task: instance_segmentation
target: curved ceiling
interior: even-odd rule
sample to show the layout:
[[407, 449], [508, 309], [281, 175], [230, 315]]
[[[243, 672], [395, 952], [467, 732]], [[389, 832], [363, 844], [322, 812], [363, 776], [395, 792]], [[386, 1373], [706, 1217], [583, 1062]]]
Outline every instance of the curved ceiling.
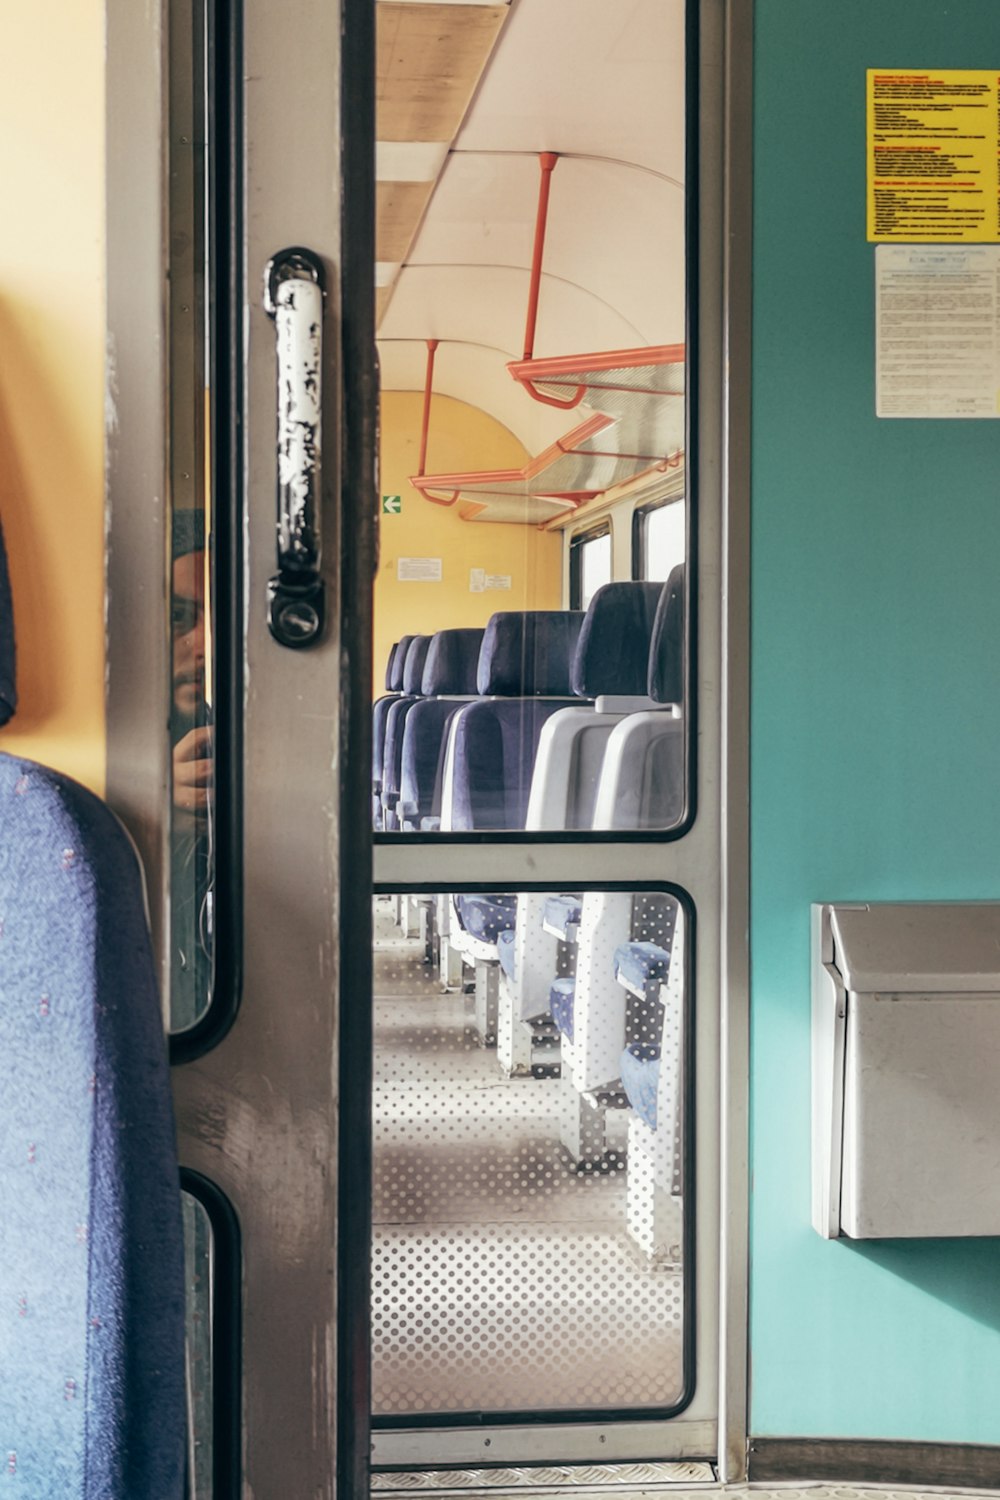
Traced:
[[[451, 150], [419, 147], [441, 172], [413, 201], [423, 217], [406, 250], [397, 248], [379, 279], [386, 285], [379, 334], [384, 388], [423, 389], [426, 338], [438, 338], [434, 389], [480, 407], [510, 428], [535, 453], [567, 429], [567, 415], [540, 406], [512, 380], [505, 366], [522, 353], [539, 178], [538, 151], [564, 152], [553, 175], [534, 353], [543, 356], [681, 342], [684, 336], [684, 2], [675, 0], [515, 0], [482, 62], [485, 68]], [[388, 169], [415, 147], [380, 148]], [[439, 6], [387, 4], [391, 14], [438, 10]], [[380, 197], [402, 196], [402, 183], [380, 184]], [[446, 5], [453, 20], [483, 7]]]

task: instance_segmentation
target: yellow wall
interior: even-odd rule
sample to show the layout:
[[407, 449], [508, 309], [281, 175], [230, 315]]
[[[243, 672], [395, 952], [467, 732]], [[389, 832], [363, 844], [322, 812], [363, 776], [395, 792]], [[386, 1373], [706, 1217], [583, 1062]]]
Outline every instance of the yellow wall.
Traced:
[[[384, 691], [384, 666], [392, 643], [405, 634], [429, 634], [442, 628], [482, 626], [496, 610], [560, 608], [561, 535], [541, 532], [534, 526], [461, 521], [456, 511], [429, 503], [409, 483], [409, 476], [417, 472], [423, 397], [420, 393], [385, 392], [382, 397], [381, 492], [402, 496], [401, 515], [381, 515], [381, 561], [375, 587], [375, 696]], [[438, 473], [522, 466], [529, 455], [509, 431], [479, 409], [440, 395], [432, 403], [427, 469]], [[396, 561], [401, 557], [441, 557], [444, 575], [441, 583], [398, 582]], [[511, 591], [469, 592], [469, 572], [473, 567], [512, 577]]]
[[57, 0], [52, 4], [5, 5], [3, 22], [4, 80], [0, 96], [0, 201], [4, 226], [0, 239], [0, 512], [7, 543], [15, 607], [19, 665], [20, 711], [0, 735], [0, 749], [40, 760], [102, 791], [105, 767], [103, 624], [104, 83], [103, 0]]

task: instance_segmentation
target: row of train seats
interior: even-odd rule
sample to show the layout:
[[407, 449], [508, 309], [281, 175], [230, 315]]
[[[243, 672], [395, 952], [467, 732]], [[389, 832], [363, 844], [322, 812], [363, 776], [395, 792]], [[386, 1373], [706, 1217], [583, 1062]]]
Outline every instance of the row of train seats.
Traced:
[[[677, 900], [664, 892], [603, 891], [452, 894], [400, 899], [400, 919], [412, 934], [422, 927], [429, 957], [440, 964], [445, 986], [461, 985], [471, 969], [476, 1031], [482, 1044], [496, 1047], [499, 1067], [507, 1077], [561, 1077], [563, 1145], [582, 1170], [604, 1169], [620, 1153], [618, 1121], [627, 1119], [627, 1222], [630, 1235], [653, 1262], [677, 1262], [681, 1235], [684, 1067], [684, 916]], [[613, 583], [597, 592], [586, 614], [542, 616], [524, 626], [520, 639], [526, 659], [540, 632], [566, 652], [575, 637], [567, 676], [572, 702], [554, 695], [556, 651], [549, 653], [547, 673], [517, 676], [511, 664], [520, 616], [495, 615], [484, 635], [478, 661], [479, 698], [450, 709], [451, 728], [441, 736], [437, 774], [442, 828], [523, 826], [532, 830], [665, 828], [683, 815], [684, 775], [683, 652], [685, 575], [677, 568], [666, 584]], [[553, 696], [537, 695], [530, 715], [509, 685], [543, 681]], [[524, 806], [523, 823], [479, 822], [483, 807], [496, 821], [514, 802]], [[521, 730], [519, 759], [503, 751], [503, 735], [512, 723]], [[500, 756], [519, 773], [512, 788], [496, 786]]]
[[640, 582], [611, 583], [598, 590], [587, 611], [499, 612], [483, 630], [455, 629], [404, 637], [392, 648], [386, 672], [386, 693], [374, 705], [372, 779], [373, 824], [378, 830], [423, 831], [610, 829], [665, 829], [680, 821], [684, 798], [682, 698], [683, 694], [684, 571], [679, 566], [664, 585]]

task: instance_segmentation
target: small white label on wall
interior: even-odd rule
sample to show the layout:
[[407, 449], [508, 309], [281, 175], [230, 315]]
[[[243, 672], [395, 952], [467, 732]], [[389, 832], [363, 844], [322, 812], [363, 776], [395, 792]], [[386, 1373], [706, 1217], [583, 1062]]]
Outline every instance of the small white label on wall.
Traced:
[[879, 245], [876, 250], [876, 413], [879, 418], [997, 418], [1000, 414], [1000, 248], [989, 246], [917, 246]]
[[409, 558], [399, 557], [397, 565], [397, 581], [426, 582], [441, 582], [443, 577], [442, 558]]
[[486, 573], [484, 569], [480, 568], [470, 568], [469, 588], [470, 592], [476, 593], [483, 592], [486, 587]]
[[485, 575], [485, 588], [488, 590], [510, 590], [512, 586], [512, 575], [488, 574]]

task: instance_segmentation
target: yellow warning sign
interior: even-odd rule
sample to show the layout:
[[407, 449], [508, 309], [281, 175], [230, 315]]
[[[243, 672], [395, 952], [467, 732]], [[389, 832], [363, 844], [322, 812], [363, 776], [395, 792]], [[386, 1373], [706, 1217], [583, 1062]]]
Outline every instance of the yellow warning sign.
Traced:
[[869, 69], [867, 75], [867, 239], [915, 243], [995, 242], [1000, 240], [1000, 70], [933, 70]]

